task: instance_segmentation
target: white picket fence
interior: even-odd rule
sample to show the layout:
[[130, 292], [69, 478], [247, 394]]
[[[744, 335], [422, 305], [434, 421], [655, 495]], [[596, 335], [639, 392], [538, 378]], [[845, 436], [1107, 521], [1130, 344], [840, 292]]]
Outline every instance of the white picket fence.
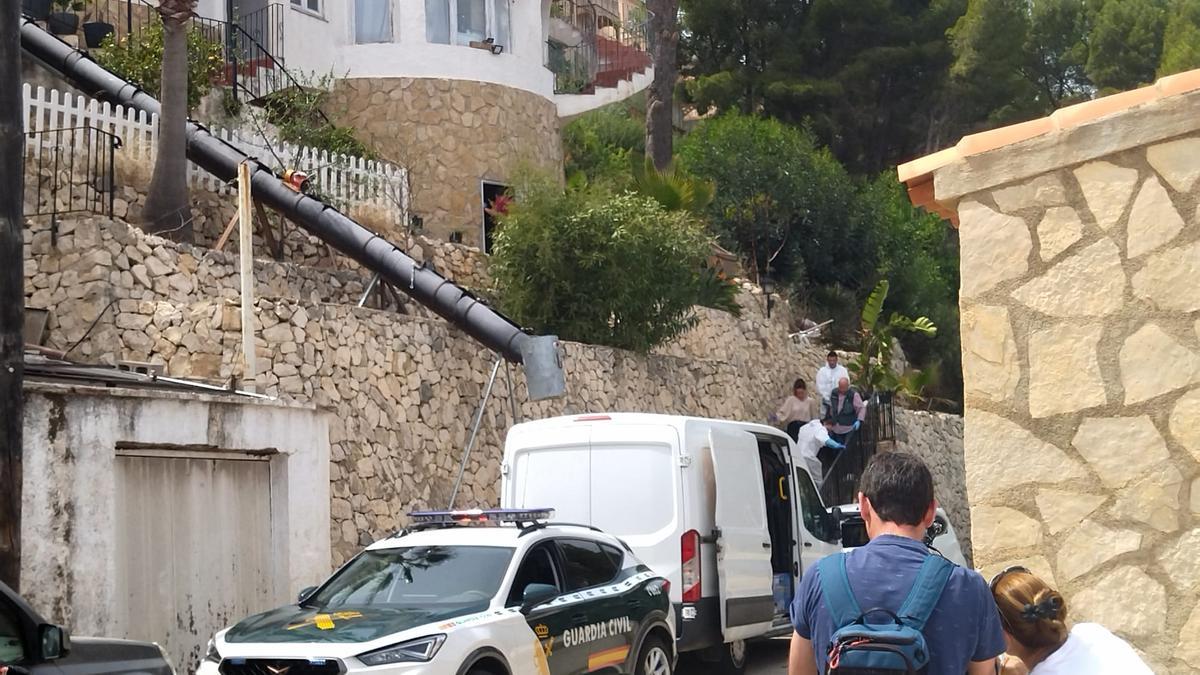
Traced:
[[[330, 153], [316, 149], [251, 137], [249, 133], [226, 129], [209, 129], [213, 134], [275, 169], [290, 168], [305, 172], [320, 195], [344, 211], [353, 206], [368, 205], [383, 212], [399, 223], [406, 217], [409, 195], [406, 169], [389, 163]], [[120, 138], [119, 159], [153, 163], [157, 149], [158, 118], [139, 111], [40, 86], [35, 89], [27, 82], [23, 88], [23, 109], [27, 156], [39, 157], [46, 149], [46, 136], [29, 133], [89, 126], [111, 133]], [[234, 194], [237, 187], [222, 182], [194, 164], [189, 163], [189, 178], [192, 186], [223, 194]], [[86, 135], [75, 134], [81, 144]]]

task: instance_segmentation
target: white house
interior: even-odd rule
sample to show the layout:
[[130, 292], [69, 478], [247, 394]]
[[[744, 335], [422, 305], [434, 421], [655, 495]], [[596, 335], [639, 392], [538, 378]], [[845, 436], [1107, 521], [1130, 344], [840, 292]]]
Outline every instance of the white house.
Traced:
[[[351, 127], [384, 158], [411, 167], [414, 212], [425, 229], [435, 235], [486, 247], [490, 223], [484, 208], [509, 179], [511, 169], [523, 160], [550, 169], [561, 167], [560, 120], [628, 97], [646, 87], [652, 78], [646, 34], [646, 11], [640, 0], [201, 0], [197, 14], [222, 19], [230, 15], [290, 72], [333, 76], [336, 84], [327, 115]], [[271, 67], [262, 58], [249, 65]]]

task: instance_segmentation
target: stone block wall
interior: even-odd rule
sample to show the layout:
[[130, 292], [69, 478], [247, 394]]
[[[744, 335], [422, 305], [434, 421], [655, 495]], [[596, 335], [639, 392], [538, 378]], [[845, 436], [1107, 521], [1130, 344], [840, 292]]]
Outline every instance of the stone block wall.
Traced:
[[[939, 199], [958, 193], [962, 277], [961, 300], [966, 402], [965, 455], [976, 564], [991, 572], [1018, 562], [1036, 570], [1065, 592], [1072, 619], [1102, 623], [1139, 646], [1159, 673], [1200, 674], [1200, 465], [1200, 139], [1200, 133], [1178, 134], [1179, 124], [1197, 128], [1197, 97], [1189, 96], [1127, 111], [1072, 130], [1053, 133], [948, 166], [934, 173]], [[1161, 137], [1143, 140], [1161, 127]]]
[[957, 415], [911, 410], [896, 407], [896, 450], [914, 454], [922, 458], [930, 468], [935, 478], [935, 495], [954, 528], [968, 561], [972, 560], [972, 535], [970, 509], [968, 504], [963, 453], [963, 418]]
[[483, 210], [481, 180], [507, 184], [514, 169], [524, 162], [550, 171], [562, 171], [562, 156], [559, 121], [555, 104], [538, 94], [494, 84], [459, 80], [420, 78], [339, 78], [326, 110], [340, 124], [355, 127], [357, 135], [389, 161], [409, 167], [413, 213], [422, 217], [430, 236], [446, 241], [454, 231], [461, 234], [463, 243], [481, 247]]
[[[258, 390], [331, 412], [332, 563], [342, 563], [364, 543], [400, 527], [409, 509], [446, 505], [469, 426], [493, 358], [466, 335], [410, 302], [406, 314], [354, 306], [369, 278], [362, 270], [314, 268], [260, 259], [255, 262]], [[74, 346], [70, 357], [91, 362], [140, 361], [163, 365], [168, 375], [223, 383], [242, 379], [238, 256], [170, 242], [112, 219], [88, 217], [60, 222], [58, 240], [52, 243], [48, 223], [39, 219], [28, 223], [25, 274], [28, 306], [49, 309], [49, 346], [64, 350]], [[567, 343], [568, 397], [550, 402], [528, 403], [518, 369], [502, 370], [465, 478], [459, 505], [496, 502], [503, 437], [511, 424], [510, 389], [522, 419], [599, 410], [634, 410], [762, 421], [786, 394], [794, 377], [810, 378], [823, 360], [823, 347], [794, 345], [788, 338], [789, 309], [779, 302], [768, 321], [761, 293], [748, 287], [741, 293], [742, 317], [699, 307], [699, 324], [677, 342], [647, 356], [584, 344]], [[969, 528], [962, 511], [961, 444], [955, 445], [954, 421], [946, 416], [900, 413], [901, 448], [919, 453], [933, 466], [940, 496], [969, 551]], [[476, 249], [422, 239], [419, 253], [450, 277], [488, 286], [484, 261]]]

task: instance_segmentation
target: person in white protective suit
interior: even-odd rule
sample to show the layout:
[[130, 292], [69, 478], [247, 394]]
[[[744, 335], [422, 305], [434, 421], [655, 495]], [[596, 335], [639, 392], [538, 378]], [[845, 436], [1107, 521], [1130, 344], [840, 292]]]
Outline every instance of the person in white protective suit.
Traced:
[[827, 447], [838, 451], [846, 449], [844, 445], [830, 437], [827, 424], [819, 420], [813, 420], [799, 428], [796, 442], [801, 455], [817, 489], [820, 490], [824, 479], [824, 472], [821, 460], [818, 455], [821, 449]]

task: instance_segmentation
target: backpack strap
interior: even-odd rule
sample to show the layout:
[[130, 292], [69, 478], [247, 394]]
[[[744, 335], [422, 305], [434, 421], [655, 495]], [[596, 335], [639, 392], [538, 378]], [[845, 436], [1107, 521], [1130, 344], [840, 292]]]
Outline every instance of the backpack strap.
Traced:
[[846, 553], [824, 557], [817, 563], [822, 593], [826, 608], [836, 628], [842, 628], [858, 620], [862, 615], [862, 611], [853, 594], [845, 567]]
[[912, 588], [908, 596], [898, 612], [899, 616], [905, 624], [919, 631], [923, 629], [941, 596], [955, 565], [939, 555], [929, 555], [922, 564]]

